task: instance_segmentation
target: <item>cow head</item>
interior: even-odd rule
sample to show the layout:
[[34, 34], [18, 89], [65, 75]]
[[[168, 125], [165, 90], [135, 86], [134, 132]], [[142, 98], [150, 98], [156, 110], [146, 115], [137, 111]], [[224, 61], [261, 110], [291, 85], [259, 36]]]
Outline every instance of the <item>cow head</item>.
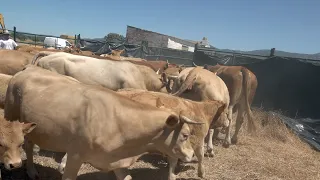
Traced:
[[189, 126], [189, 124], [204, 124], [202, 123], [196, 122], [180, 114], [179, 116], [173, 114], [169, 116], [168, 117], [166, 121], [166, 128], [164, 133], [168, 135], [165, 136], [166, 138], [164, 141], [165, 147], [164, 152], [170, 156], [176, 157], [186, 162], [190, 162], [193, 156], [194, 152], [190, 140], [191, 132]]
[[[204, 123], [200, 122], [197, 122], [192, 120], [185, 116], [183, 111], [180, 112], [180, 116], [171, 111], [172, 112], [167, 118], [165, 124], [166, 122], [166, 127], [164, 131], [160, 140], [164, 142], [164, 146], [159, 147], [163, 153], [164, 153], [172, 157], [175, 157], [180, 159], [183, 161], [187, 162], [191, 161], [194, 151], [191, 145], [190, 140], [191, 132], [189, 126], [190, 125], [200, 125]], [[164, 106], [160, 99], [158, 98], [156, 103], [157, 107], [168, 110]]]
[[3, 162], [6, 169], [10, 170], [21, 167], [22, 163], [21, 155], [23, 143], [24, 143], [24, 136], [29, 133], [36, 127], [36, 123], [21, 123], [18, 121], [10, 122], [2, 118], [0, 118], [0, 161]]

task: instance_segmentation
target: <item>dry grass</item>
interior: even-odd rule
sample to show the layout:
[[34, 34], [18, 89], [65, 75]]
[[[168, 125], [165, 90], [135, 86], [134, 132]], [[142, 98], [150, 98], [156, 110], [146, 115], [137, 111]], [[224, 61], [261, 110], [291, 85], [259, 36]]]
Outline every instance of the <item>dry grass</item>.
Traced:
[[[211, 180], [238, 180], [243, 179], [247, 180], [256, 179], [262, 180], [266, 179], [271, 180], [281, 179], [300, 180], [313, 180], [320, 179], [320, 153], [313, 150], [285, 127], [277, 117], [258, 109], [253, 111], [257, 122], [264, 122], [264, 126], [259, 125], [256, 135], [248, 135], [246, 132], [246, 124], [244, 124], [239, 135], [239, 140], [237, 145], [233, 145], [226, 149], [220, 146], [216, 146], [214, 150], [216, 154], [214, 158], [206, 158], [204, 163], [206, 168], [206, 179]], [[145, 156], [143, 159], [135, 163], [130, 169], [134, 179], [145, 180], [166, 180], [168, 171], [166, 161], [160, 157], [156, 156]], [[58, 180], [62, 176], [56, 171], [58, 164], [53, 158], [52, 152], [46, 154], [50, 157], [38, 156], [34, 157], [39, 172], [42, 180]], [[84, 163], [79, 173], [78, 180], [116, 180], [112, 172], [107, 173], [103, 173]], [[195, 162], [181, 165], [178, 176], [182, 180], [192, 180], [199, 179], [197, 176], [197, 166]], [[20, 169], [13, 173], [15, 180], [24, 179], [24, 170]]]

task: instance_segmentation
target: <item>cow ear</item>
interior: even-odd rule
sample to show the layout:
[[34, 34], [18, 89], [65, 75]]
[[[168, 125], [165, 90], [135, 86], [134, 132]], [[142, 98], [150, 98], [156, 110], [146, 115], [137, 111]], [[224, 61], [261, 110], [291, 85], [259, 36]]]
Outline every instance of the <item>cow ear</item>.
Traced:
[[22, 127], [23, 125], [22, 130], [24, 134], [25, 135], [31, 132], [37, 125], [36, 123], [24, 123], [23, 122]]
[[163, 72], [161, 75], [161, 79], [162, 83], [167, 83], [167, 78], [166, 73]]
[[179, 124], [180, 120], [179, 122], [179, 117], [175, 115], [171, 115], [167, 118], [166, 123], [167, 127], [172, 128], [174, 128]]

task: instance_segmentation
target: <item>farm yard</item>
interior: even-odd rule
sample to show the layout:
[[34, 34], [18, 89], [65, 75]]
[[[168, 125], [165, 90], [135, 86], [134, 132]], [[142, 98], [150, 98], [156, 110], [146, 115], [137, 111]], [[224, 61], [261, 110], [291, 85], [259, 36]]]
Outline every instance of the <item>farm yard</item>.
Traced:
[[[196, 157], [203, 157], [198, 154], [204, 133], [209, 135], [208, 130], [222, 127], [218, 136], [219, 141], [214, 141], [213, 157], [205, 156], [202, 163], [205, 174], [203, 178], [199, 177], [198, 162], [179, 162], [175, 170], [177, 179], [184, 180], [205, 179], [209, 180], [222, 179], [297, 179], [320, 179], [320, 160], [316, 125], [298, 120], [310, 117], [316, 119], [320, 114], [314, 106], [320, 97], [308, 98], [316, 93], [307, 89], [306, 84], [317, 86], [315, 75], [320, 73], [318, 65], [314, 59], [302, 60], [296, 57], [282, 57], [275, 54], [266, 55], [248, 54], [236, 52], [222, 52], [216, 49], [199, 47], [196, 43], [193, 59], [185, 60], [185, 64], [180, 63], [185, 57], [170, 56], [178, 50], [168, 50], [166, 54], [158, 55], [163, 60], [139, 53], [145, 48], [149, 54], [154, 47], [145, 46], [130, 48], [123, 44], [113, 49], [104, 49], [107, 43], [94, 52], [90, 50], [90, 42], [83, 48], [73, 47], [60, 50], [44, 49], [40, 46], [22, 44], [17, 50], [0, 50], [0, 73], [15, 77], [7, 84], [0, 84], [1, 102], [6, 109], [1, 112], [6, 119], [12, 121], [19, 117], [26, 123], [37, 122], [38, 126], [26, 133], [26, 137], [39, 144], [41, 151], [33, 156], [35, 167], [39, 174], [39, 179], [58, 180], [64, 176], [57, 170], [64, 154], [45, 150], [57, 146], [60, 151], [66, 151], [65, 144], [81, 141], [87, 145], [74, 144], [75, 147], [69, 147], [68, 152], [78, 151], [83, 153], [80, 157], [97, 164], [96, 168], [88, 163], [83, 163], [77, 173], [80, 180], [118, 179], [113, 171], [103, 172], [100, 160], [104, 158], [105, 164], [109, 163], [103, 155], [120, 161], [122, 157], [130, 157], [130, 150], [135, 155], [142, 154], [134, 151], [148, 147], [152, 140], [146, 144], [143, 140], [152, 136], [162, 143], [148, 150], [162, 153], [177, 159], [187, 158], [187, 148], [192, 147]], [[148, 154], [141, 157], [131, 165], [126, 160], [124, 167], [129, 167], [130, 173], [133, 179], [150, 180], [167, 180], [170, 175], [169, 160], [161, 155]], [[2, 168], [2, 179], [22, 180], [27, 178], [27, 161], [25, 156], [22, 167], [8, 171], [5, 162]], [[170, 136], [167, 141], [160, 139], [158, 135], [148, 133], [156, 127], [164, 133], [168, 129], [178, 134], [178, 138], [188, 136], [183, 142], [188, 143], [184, 146]], [[238, 141], [234, 143], [234, 134], [240, 111], [243, 110], [244, 121], [238, 135]], [[118, 93], [127, 88], [140, 89], [146, 92], [135, 91], [134, 95]], [[286, 64], [291, 71], [280, 72], [283, 67], [274, 65], [275, 62]], [[232, 118], [228, 117], [231, 104], [236, 107]], [[229, 127], [232, 144], [226, 148]], [[66, 168], [64, 174], [73, 180], [70, 168]], [[202, 150], [206, 153], [209, 141], [207, 136]], [[294, 77], [298, 86], [295, 90], [289, 77]], [[299, 77], [291, 75], [300, 70], [306, 72]], [[136, 98], [139, 93], [146, 95], [144, 101]], [[256, 125], [256, 132], [249, 133], [252, 123]], [[250, 121], [250, 112], [245, 105], [251, 106], [253, 123]], [[113, 114], [107, 121], [99, 120], [100, 116], [106, 118], [109, 114]], [[274, 64], [273, 73], [278, 75], [270, 75], [268, 69]], [[85, 105], [80, 101], [84, 97], [91, 102]], [[178, 147], [173, 148], [165, 143], [169, 141]], [[286, 86], [279, 85], [281, 80], [287, 82]], [[304, 126], [300, 131], [293, 127]], [[166, 114], [166, 119], [162, 120], [162, 113]], [[158, 97], [155, 104], [151, 98]], [[77, 123], [69, 125], [74, 119]], [[86, 134], [87, 129], [94, 130]], [[6, 63], [14, 60], [15, 64]], [[137, 123], [142, 119], [143, 125]], [[100, 130], [105, 133], [97, 135]], [[292, 97], [300, 97], [299, 101]], [[186, 52], [186, 58], [191, 52]], [[255, 88], [255, 78], [258, 84]], [[284, 114], [289, 120], [284, 120]], [[72, 160], [78, 159], [74, 155]], [[237, 64], [244, 61], [248, 63]], [[299, 114], [294, 110], [299, 109]], [[119, 137], [115, 140], [112, 136]], [[235, 94], [241, 94], [237, 98]], [[104, 96], [95, 95], [100, 93]], [[114, 108], [111, 112], [110, 107]]]
[[[311, 149], [309, 145], [302, 141], [285, 127], [277, 117], [274, 117], [260, 109], [253, 109], [257, 121], [268, 120], [269, 124], [264, 127], [260, 127], [257, 136], [250, 136], [242, 129], [240, 134], [241, 138], [238, 144], [225, 149], [220, 145], [216, 146], [214, 151], [216, 155], [212, 158], [207, 157], [204, 162], [207, 174], [205, 179], [211, 180], [226, 179], [226, 180], [241, 179], [251, 180], [256, 179], [266, 180], [275, 179], [273, 180], [283, 179], [298, 180], [303, 179], [314, 180], [319, 179], [320, 158], [319, 153]], [[151, 177], [155, 180], [165, 180], [168, 176], [166, 159], [161, 156], [151, 155], [145, 155], [130, 168], [130, 170], [134, 179], [149, 180]], [[57, 161], [60, 162], [62, 155], [58, 153], [54, 153], [46, 151], [42, 151], [34, 157], [37, 169], [40, 173], [41, 179], [50, 180], [60, 180], [61, 174], [57, 171], [58, 165]], [[83, 164], [79, 172], [78, 180], [101, 180], [103, 179], [112, 180], [116, 179], [112, 172], [106, 173], [100, 171], [87, 164]], [[178, 179], [185, 180], [193, 180], [198, 179], [196, 169], [196, 164], [193, 162], [182, 164], [177, 168], [178, 174]], [[24, 167], [13, 172], [13, 179], [20, 180], [24, 180], [26, 175]]]

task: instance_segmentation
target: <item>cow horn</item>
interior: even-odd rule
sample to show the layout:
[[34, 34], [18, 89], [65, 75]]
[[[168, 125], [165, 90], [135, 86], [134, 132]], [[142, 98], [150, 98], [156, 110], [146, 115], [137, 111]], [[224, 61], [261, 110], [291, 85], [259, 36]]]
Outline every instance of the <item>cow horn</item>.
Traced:
[[160, 68], [156, 71], [156, 74], [159, 74]]
[[189, 124], [193, 124], [200, 125], [205, 123], [203, 122], [196, 122], [186, 117], [187, 116], [180, 115], [180, 118], [182, 122]]
[[195, 67], [197, 67], [197, 65], [193, 62], [192, 62]]

